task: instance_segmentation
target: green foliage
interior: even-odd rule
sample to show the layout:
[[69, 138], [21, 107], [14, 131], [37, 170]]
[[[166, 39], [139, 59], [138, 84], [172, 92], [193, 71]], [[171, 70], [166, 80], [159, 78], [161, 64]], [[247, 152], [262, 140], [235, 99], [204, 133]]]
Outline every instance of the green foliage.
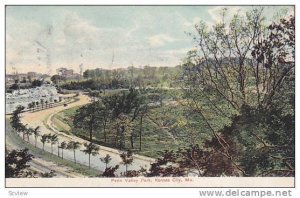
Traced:
[[5, 155], [5, 177], [7, 178], [26, 177], [32, 177], [32, 173], [30, 171], [26, 170], [29, 167], [28, 162], [30, 162], [33, 158], [34, 156], [30, 154], [29, 155], [28, 149], [25, 149], [21, 150], [13, 150]]

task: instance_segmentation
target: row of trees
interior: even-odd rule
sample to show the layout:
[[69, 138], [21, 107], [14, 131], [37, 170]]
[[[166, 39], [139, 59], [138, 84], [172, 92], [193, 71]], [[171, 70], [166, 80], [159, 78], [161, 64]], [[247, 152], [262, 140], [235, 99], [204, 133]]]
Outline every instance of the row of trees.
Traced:
[[[65, 89], [76, 90], [90, 89], [94, 90], [113, 89], [121, 89], [133, 87], [138, 87], [143, 88], [148, 86], [153, 87], [158, 87], [163, 86], [172, 87], [175, 81], [175, 77], [180, 73], [180, 67], [153, 67], [147, 66], [143, 68], [139, 68], [131, 67], [124, 69], [107, 70], [98, 68], [91, 70], [87, 70], [82, 74], [85, 80], [81, 81], [76, 81], [66, 82], [60, 86]], [[56, 75], [51, 78], [54, 83], [58, 83], [61, 79]]]
[[[40, 127], [32, 128], [28, 128], [27, 125], [23, 125], [20, 121], [21, 113], [24, 109], [24, 107], [20, 106], [13, 112], [13, 116], [11, 118], [11, 124], [18, 134], [22, 133], [23, 139], [24, 141], [27, 136], [27, 142], [30, 143], [30, 135], [34, 135], [35, 142], [34, 144], [37, 148], [37, 143], [38, 137], [42, 137], [39, 139], [43, 146], [42, 147], [43, 151], [45, 151], [45, 144], [50, 142], [51, 148], [51, 154], [53, 154], [53, 146], [57, 145], [58, 156], [60, 156], [59, 150], [61, 150], [61, 158], [64, 159], [64, 149], [72, 150], [75, 164], [76, 164], [76, 151], [81, 147], [81, 143], [77, 141], [70, 141], [68, 142], [64, 141], [60, 142], [58, 136], [55, 134], [46, 134], [40, 135]], [[6, 174], [7, 177], [28, 177], [30, 172], [23, 170], [30, 166], [26, 163], [34, 157], [30, 154], [28, 154], [28, 150], [23, 150], [18, 153], [15, 151], [10, 153], [7, 157], [6, 165], [7, 169]], [[89, 143], [83, 143], [84, 149], [81, 151], [88, 155], [89, 169], [90, 167], [90, 161], [91, 157], [99, 154], [100, 147], [91, 142]], [[110, 155], [107, 155], [99, 160], [104, 163], [105, 163], [106, 167], [104, 171], [103, 176], [108, 177], [112, 177], [116, 176], [115, 171], [120, 167], [117, 165], [114, 167], [108, 167], [108, 165], [112, 159]], [[125, 171], [124, 175], [127, 175], [127, 169], [128, 165], [132, 164], [133, 160], [132, 151], [122, 152], [120, 155], [122, 162], [125, 166]], [[20, 164], [18, 165], [23, 167], [13, 167], [11, 160], [14, 160], [14, 164]], [[20, 154], [20, 160], [25, 163], [16, 163], [17, 158]], [[23, 159], [21, 159], [23, 155]]]
[[[119, 93], [103, 97], [99, 100], [92, 103], [84, 106], [78, 109], [74, 117], [73, 124], [75, 128], [80, 129], [87, 130], [89, 134], [89, 141], [93, 142], [96, 130], [102, 129], [103, 133], [103, 142], [107, 144], [108, 140], [109, 140], [115, 144], [113, 145], [121, 150], [126, 148], [134, 149], [134, 136], [136, 132], [133, 126], [136, 121], [139, 120], [139, 137], [140, 135], [139, 150], [143, 149], [141, 140], [142, 132], [143, 118], [147, 111], [147, 105], [143, 103], [143, 99], [137, 90], [131, 89], [127, 93], [126, 91]], [[125, 145], [126, 140], [130, 141], [130, 145]]]
[[53, 106], [53, 102], [56, 103], [58, 102], [55, 98], [52, 103], [51, 99], [50, 101], [44, 99], [40, 99], [40, 101], [37, 101], [29, 103], [27, 107], [30, 110], [28, 111], [33, 111], [37, 108], [38, 108], [44, 109], [44, 107], [47, 108], [51, 108]]

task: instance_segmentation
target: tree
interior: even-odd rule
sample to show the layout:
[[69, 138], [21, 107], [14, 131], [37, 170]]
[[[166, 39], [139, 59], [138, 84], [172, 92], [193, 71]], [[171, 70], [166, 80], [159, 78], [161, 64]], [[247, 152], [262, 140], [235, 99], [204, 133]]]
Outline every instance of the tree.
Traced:
[[40, 141], [42, 142], [43, 146], [43, 150], [44, 152], [44, 147], [46, 142], [49, 142], [49, 136], [45, 134], [43, 136], [42, 134]]
[[[263, 16], [263, 9], [252, 9], [243, 16], [237, 13], [230, 22], [225, 21], [226, 9], [222, 15], [223, 20], [209, 29], [203, 22], [195, 26], [197, 33], [194, 38], [198, 46], [197, 50], [189, 52], [183, 68], [182, 80], [183, 79], [182, 90], [185, 101], [182, 105], [188, 108], [191, 114], [199, 117], [199, 122], [203, 122], [202, 130], [211, 135], [207, 143], [210, 147], [211, 152], [206, 153], [207, 157], [213, 155], [212, 151], [218, 151], [223, 157], [218, 160], [229, 160], [240, 175], [249, 176], [259, 175], [266, 171], [273, 170], [279, 166], [293, 164], [293, 157], [285, 155], [276, 160], [276, 154], [283, 153], [278, 147], [286, 147], [288, 141], [291, 146], [293, 139], [293, 127], [277, 128], [265, 116], [274, 114], [280, 123], [287, 123], [288, 118], [293, 119], [293, 113], [283, 116], [288, 111], [293, 112], [294, 86], [294, 43], [294, 20], [283, 19], [266, 28]], [[289, 137], [283, 145], [271, 138], [269, 130], [273, 131], [279, 137]], [[288, 173], [293, 173], [293, 168], [288, 168]], [[291, 155], [292, 145], [289, 149]], [[231, 174], [237, 174], [234, 170]], [[288, 156], [288, 163], [283, 163], [287, 161]]]
[[31, 165], [27, 164], [35, 157], [33, 155], [29, 154], [27, 147], [26, 149], [20, 150], [13, 150], [5, 155], [5, 177], [8, 178], [28, 177], [29, 176], [31, 177], [32, 175], [33, 174], [28, 171], [25, 170]]
[[114, 166], [116, 167], [110, 167], [106, 168], [102, 175], [102, 177], [116, 177], [115, 171], [119, 168], [119, 165]]
[[132, 130], [132, 123], [130, 119], [127, 115], [123, 114], [120, 114], [115, 120], [111, 126], [112, 128], [112, 133], [115, 137], [114, 136], [115, 147], [117, 147], [121, 150], [125, 148], [126, 148], [125, 141], [127, 139], [130, 137]]
[[32, 81], [32, 86], [35, 87], [40, 87], [42, 85], [42, 81], [36, 79]]
[[53, 154], [53, 145], [57, 143], [58, 142], [58, 138], [56, 134], [51, 135], [50, 133], [49, 135], [48, 135], [51, 146], [51, 154]]
[[59, 148], [63, 149], [62, 150], [62, 160], [63, 158], [63, 153], [64, 149], [68, 148], [67, 147], [67, 144], [64, 140], [62, 143], [61, 141]]
[[35, 109], [35, 105], [36, 106], [35, 102], [30, 103], [32, 104], [32, 111], [36, 110]]
[[28, 124], [24, 125], [21, 123], [20, 124], [17, 130], [18, 131], [21, 133], [22, 133], [22, 139], [25, 140], [25, 136], [27, 135], [28, 140], [29, 138], [29, 134], [30, 132], [27, 127]]
[[37, 139], [40, 135], [40, 126], [35, 127], [37, 128], [32, 129], [32, 133], [34, 134], [35, 140], [35, 148], [37, 144]]
[[29, 103], [28, 106], [29, 111], [31, 111], [33, 108], [33, 103]]
[[46, 99], [45, 103], [47, 109], [48, 107], [48, 101]]
[[51, 77], [51, 81], [55, 84], [57, 85], [61, 82], [59, 81], [64, 81], [67, 79], [65, 77], [58, 75], [54, 75]]
[[85, 154], [88, 154], [89, 158], [88, 157], [89, 161], [89, 169], [90, 167], [90, 156], [92, 155], [94, 156], [98, 154], [99, 148], [98, 146], [90, 142], [91, 143], [84, 143], [85, 148], [86, 149], [82, 150]]
[[139, 127], [140, 125], [139, 134], [139, 149], [141, 152], [142, 148], [142, 141], [143, 125], [143, 119], [144, 117], [147, 113], [148, 109], [147, 105], [143, 105], [145, 106], [142, 106], [140, 114], [140, 118]]
[[106, 144], [107, 140], [107, 134], [106, 132], [107, 124], [109, 120], [109, 116], [110, 116], [108, 108], [102, 103], [98, 102], [100, 103], [98, 104], [96, 109], [95, 110], [97, 111], [98, 115], [99, 121], [102, 125], [103, 132], [104, 136], [104, 141]]
[[33, 133], [33, 129], [29, 127], [30, 128], [25, 127], [28, 125], [24, 126], [24, 130], [23, 128], [24, 132], [23, 130], [24, 135], [28, 136], [27, 137], [27, 140], [30, 144], [30, 140], [29, 136]]
[[40, 99], [40, 102], [42, 106], [42, 109], [44, 109], [44, 101], [45, 103], [44, 99]]
[[128, 150], [130, 151], [124, 152], [123, 151], [120, 155], [120, 156], [122, 160], [122, 164], [125, 165], [125, 176], [127, 175], [128, 167], [129, 164], [130, 166], [133, 162], [133, 155], [132, 151]]
[[78, 149], [79, 148], [81, 144], [79, 142], [71, 141], [70, 141], [67, 146], [67, 149], [72, 149], [73, 151], [75, 165], [76, 163], [76, 157], [75, 153], [76, 149]]
[[100, 158], [101, 162], [105, 163], [106, 167], [107, 170], [108, 165], [112, 159], [110, 155], [108, 153], [104, 158]]
[[96, 107], [99, 104], [96, 102], [89, 104], [82, 107], [77, 110], [73, 121], [74, 127], [82, 129], [85, 129], [89, 131], [89, 141], [92, 142], [93, 140], [93, 134], [95, 130], [99, 128], [100, 125], [98, 121], [99, 116], [97, 111], [95, 111]]
[[38, 109], [39, 105], [39, 102], [37, 100], [35, 103]]
[[16, 111], [13, 111], [12, 117], [10, 119], [12, 127], [18, 132], [22, 124], [20, 121], [21, 113], [26, 108], [22, 106], [17, 106], [15, 110]]
[[130, 87], [129, 92], [123, 92], [106, 97], [103, 97], [102, 100], [105, 106], [108, 108], [111, 113], [111, 120], [116, 120], [112, 124], [113, 132], [115, 135], [115, 139], [116, 147], [118, 143], [120, 149], [125, 148], [125, 138], [128, 137], [130, 138], [130, 146], [133, 150], [134, 146], [133, 137], [133, 132], [132, 128], [133, 122], [138, 116], [140, 112], [141, 102], [142, 100], [138, 91]]

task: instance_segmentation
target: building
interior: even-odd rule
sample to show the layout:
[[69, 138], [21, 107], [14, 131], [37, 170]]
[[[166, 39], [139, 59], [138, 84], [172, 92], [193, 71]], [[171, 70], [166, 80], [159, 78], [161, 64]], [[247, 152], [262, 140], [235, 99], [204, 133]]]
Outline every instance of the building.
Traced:
[[63, 77], [68, 78], [72, 78], [74, 74], [74, 73], [73, 69], [62, 68], [58, 68], [60, 69], [57, 69], [57, 74]]
[[11, 93], [6, 93], [6, 114], [12, 113], [16, 108], [16, 107], [20, 105], [25, 107], [27, 110], [28, 104], [29, 104], [33, 102], [41, 104], [41, 102], [46, 102], [46, 100], [48, 104], [53, 103], [57, 101], [59, 101], [59, 97], [57, 91], [55, 87], [51, 85], [41, 85], [43, 86], [29, 89], [25, 89], [15, 90]]

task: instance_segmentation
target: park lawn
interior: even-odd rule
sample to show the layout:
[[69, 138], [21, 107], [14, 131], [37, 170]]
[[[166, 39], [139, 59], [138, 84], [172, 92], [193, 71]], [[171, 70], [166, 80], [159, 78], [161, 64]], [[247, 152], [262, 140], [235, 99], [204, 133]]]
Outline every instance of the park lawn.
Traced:
[[[184, 146], [188, 146], [191, 142], [186, 140], [190, 138], [189, 131], [181, 128], [177, 124], [179, 116], [185, 112], [183, 108], [179, 106], [175, 108], [163, 105], [162, 107], [158, 107], [152, 108], [149, 112], [149, 117], [145, 117], [143, 122], [142, 143], [142, 148], [140, 152], [139, 147], [140, 146], [139, 139], [139, 120], [134, 121], [134, 131], [133, 135], [134, 143], [134, 148], [132, 149], [130, 145], [130, 139], [126, 137], [125, 144], [125, 148], [133, 150], [137, 154], [138, 154], [154, 158], [160, 157], [160, 152], [166, 150], [175, 150], [180, 147]], [[55, 118], [62, 122], [71, 127], [70, 132], [77, 136], [88, 140], [89, 136], [84, 130], [74, 128], [73, 123], [73, 118], [76, 112], [79, 107], [75, 107], [62, 111], [55, 115]], [[114, 139], [109, 132], [109, 125], [107, 128], [107, 143], [104, 142], [104, 135], [101, 128], [95, 132], [94, 137], [94, 141], [99, 144], [118, 149], [113, 140]], [[203, 139], [202, 133], [198, 133], [201, 135], [197, 135], [198, 139]], [[155, 123], [154, 122], [155, 120], [160, 121]]]

